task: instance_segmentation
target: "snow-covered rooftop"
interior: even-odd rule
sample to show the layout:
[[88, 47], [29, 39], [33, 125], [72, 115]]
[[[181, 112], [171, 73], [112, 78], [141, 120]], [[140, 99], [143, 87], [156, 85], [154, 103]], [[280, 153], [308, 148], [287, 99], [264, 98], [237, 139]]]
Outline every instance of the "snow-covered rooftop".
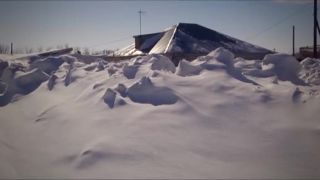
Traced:
[[138, 38], [142, 39], [138, 46], [132, 46], [130, 50], [126, 49], [121, 50], [118, 52], [127, 55], [132, 55], [133, 49], [137, 49], [150, 54], [165, 54], [169, 53], [200, 54], [206, 54], [219, 47], [223, 47], [231, 51], [237, 56], [253, 59], [257, 58], [261, 58], [268, 53], [272, 53], [270, 50], [254, 45], [218, 32], [196, 24], [184, 23], [178, 23], [178, 24], [166, 29], [163, 33], [159, 33], [149, 34], [138, 36], [134, 36], [137, 42]]

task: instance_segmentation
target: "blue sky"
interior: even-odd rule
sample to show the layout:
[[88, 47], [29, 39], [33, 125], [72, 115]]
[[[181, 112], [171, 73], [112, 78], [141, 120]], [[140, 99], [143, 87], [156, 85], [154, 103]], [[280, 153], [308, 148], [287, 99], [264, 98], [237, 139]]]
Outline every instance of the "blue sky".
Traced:
[[312, 45], [313, 19], [313, 5], [311, 1], [303, 0], [254, 0], [236, 1], [234, 0], [202, 1], [88, 1], [11, 1], [2, 0], [0, 3], [0, 43], [8, 44], [12, 42], [19, 48], [32, 47], [36, 49], [40, 46], [45, 47], [54, 47], [68, 43], [71, 46], [88, 47], [94, 49], [110, 49], [121, 48], [133, 43], [132, 35], [139, 34], [139, 17], [137, 12], [140, 8], [146, 12], [142, 17], [142, 33], [147, 33], [158, 32], [179, 22], [196, 23], [245, 41], [267, 48], [271, 49], [275, 48], [277, 51], [291, 53], [292, 24], [296, 26], [296, 49], [301, 46]]

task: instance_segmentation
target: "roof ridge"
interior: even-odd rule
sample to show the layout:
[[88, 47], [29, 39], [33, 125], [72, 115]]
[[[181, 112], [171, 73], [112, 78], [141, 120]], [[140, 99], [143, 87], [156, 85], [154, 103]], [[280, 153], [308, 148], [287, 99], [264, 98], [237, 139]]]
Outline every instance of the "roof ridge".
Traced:
[[179, 22], [175, 27], [174, 31], [171, 36], [166, 48], [164, 52], [165, 53], [167, 53], [169, 47], [174, 36], [179, 25]]

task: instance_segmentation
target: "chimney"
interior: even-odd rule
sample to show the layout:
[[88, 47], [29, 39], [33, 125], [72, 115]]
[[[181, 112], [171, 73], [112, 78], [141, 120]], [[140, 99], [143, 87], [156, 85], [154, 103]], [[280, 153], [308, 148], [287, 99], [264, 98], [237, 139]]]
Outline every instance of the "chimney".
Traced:
[[141, 35], [133, 37], [135, 38], [135, 49], [139, 49], [140, 51], [140, 47], [142, 43], [142, 40]]

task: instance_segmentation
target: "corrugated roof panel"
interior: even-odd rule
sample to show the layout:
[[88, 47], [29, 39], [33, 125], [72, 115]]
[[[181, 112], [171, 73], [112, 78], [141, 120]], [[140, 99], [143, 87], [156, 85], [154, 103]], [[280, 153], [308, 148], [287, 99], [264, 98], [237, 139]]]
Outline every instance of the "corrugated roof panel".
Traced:
[[155, 45], [151, 50], [149, 53], [150, 54], [165, 53], [166, 49], [169, 44], [172, 37], [176, 28], [173, 28], [171, 29], [166, 32], [165, 33], [162, 37]]

